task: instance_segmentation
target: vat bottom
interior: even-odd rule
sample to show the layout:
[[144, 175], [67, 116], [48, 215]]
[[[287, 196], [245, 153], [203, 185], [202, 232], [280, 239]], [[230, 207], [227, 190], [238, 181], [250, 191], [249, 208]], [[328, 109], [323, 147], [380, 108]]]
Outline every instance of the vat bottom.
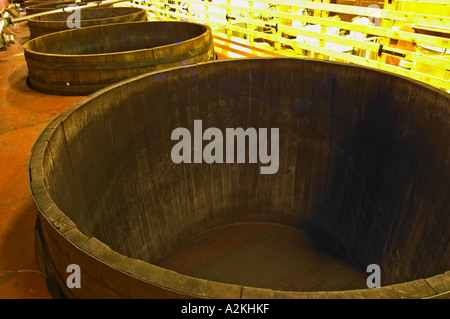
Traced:
[[328, 254], [318, 251], [307, 232], [297, 228], [284, 225], [268, 223], [252, 223], [226, 225], [206, 232], [178, 246], [158, 262], [159, 266], [176, 271], [182, 274], [204, 279], [228, 283], [278, 290], [301, 291], [327, 291], [357, 289], [367, 288], [366, 282], [368, 274], [346, 262]]

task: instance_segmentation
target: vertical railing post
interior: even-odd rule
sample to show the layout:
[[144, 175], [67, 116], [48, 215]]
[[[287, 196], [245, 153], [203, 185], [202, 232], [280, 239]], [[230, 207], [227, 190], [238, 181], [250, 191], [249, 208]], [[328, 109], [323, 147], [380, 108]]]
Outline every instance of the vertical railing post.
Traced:
[[[231, 4], [231, 0], [226, 0], [226, 10], [227, 24], [231, 25], [232, 23], [231, 14], [231, 10], [230, 6]], [[232, 30], [228, 28], [226, 30], [227, 38], [230, 39], [232, 38]]]
[[[204, 7], [204, 8], [206, 12], [209, 12], [209, 7], [206, 3]], [[205, 15], [205, 19], [209, 21], [210, 17], [209, 14], [206, 13]], [[209, 0], [204, 0], [205, 2], [209, 2]]]
[[[391, 29], [393, 25], [393, 21], [389, 19], [385, 18], [384, 18], [382, 19], [381, 20], [381, 27], [387, 29]], [[386, 63], [386, 60], [387, 56], [380, 51], [378, 55], [377, 56], [377, 61], [382, 63]], [[380, 45], [385, 46], [389, 46], [390, 40], [390, 38], [386, 37], [380, 37]], [[392, 0], [385, 0], [384, 3], [383, 9], [387, 10], [391, 10], [391, 6]]]
[[[252, 8], [253, 10], [254, 6], [253, 1], [249, 1], [248, 4], [248, 14], [247, 18], [249, 19], [253, 19]], [[249, 43], [252, 46], [254, 46], [254, 36], [252, 34], [248, 34], [250, 35], [247, 35]], [[249, 25], [248, 28], [249, 29], [253, 30], [253, 29], [251, 25]]]
[[179, 21], [180, 21], [180, 17], [179, 14], [181, 13], [180, 9], [181, 5], [181, 1], [176, 1], [175, 3], [176, 7], [175, 10], [176, 14], [175, 17], [176, 15], [176, 20]]
[[[280, 6], [278, 3], [275, 5], [275, 9], [276, 15], [275, 20], [277, 28], [276, 29], [276, 36], [281, 38], [282, 34], [280, 27], [279, 28], [280, 22], [279, 14], [280, 10]], [[277, 41], [275, 43], [275, 49], [280, 50], [281, 48], [281, 43], [277, 38]]]

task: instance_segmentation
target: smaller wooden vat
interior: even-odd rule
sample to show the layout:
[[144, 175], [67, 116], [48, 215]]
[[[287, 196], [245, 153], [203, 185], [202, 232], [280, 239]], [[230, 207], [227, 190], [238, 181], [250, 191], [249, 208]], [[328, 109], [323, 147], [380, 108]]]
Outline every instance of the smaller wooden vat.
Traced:
[[[51, 4], [61, 2], [61, 0], [57, 1], [59, 0], [24, 0], [24, 5], [25, 7], [29, 7], [35, 5], [47, 4]], [[76, 1], [70, 1], [73, 3]]]
[[29, 85], [34, 89], [46, 93], [64, 95], [87, 95], [116, 82], [141, 74], [177, 66], [193, 64], [215, 59], [214, 47], [211, 29], [207, 26], [197, 23], [165, 21], [153, 21], [151, 22], [130, 22], [88, 27], [57, 32], [36, 38], [25, 43], [24, 50], [29, 72]]

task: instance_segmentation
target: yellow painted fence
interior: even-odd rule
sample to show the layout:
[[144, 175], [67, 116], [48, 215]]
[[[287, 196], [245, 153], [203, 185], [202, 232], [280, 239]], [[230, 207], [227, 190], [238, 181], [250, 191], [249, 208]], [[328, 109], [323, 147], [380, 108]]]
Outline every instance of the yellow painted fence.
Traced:
[[[215, 34], [222, 34], [226, 38], [242, 38], [251, 46], [255, 45], [255, 41], [265, 42], [275, 50], [289, 50], [295, 54], [319, 58], [343, 61], [380, 69], [412, 78], [450, 92], [450, 0], [408, 0], [402, 1], [386, 0], [380, 5], [380, 0], [376, 3], [364, 7], [341, 4], [336, 0], [332, 3], [328, 0], [301, 1], [297, 0], [212, 0], [208, 1], [194, 0], [177, 1], [167, 0], [135, 0], [125, 5], [145, 8], [153, 15], [160, 18], [193, 21], [210, 25]], [[349, 22], [340, 18], [344, 15], [353, 17]]]

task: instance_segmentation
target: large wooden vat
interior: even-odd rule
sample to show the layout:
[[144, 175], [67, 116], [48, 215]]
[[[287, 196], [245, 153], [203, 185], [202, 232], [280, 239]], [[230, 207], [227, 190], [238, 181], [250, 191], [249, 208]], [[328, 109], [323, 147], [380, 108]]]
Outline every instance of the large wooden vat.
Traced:
[[184, 65], [207, 61], [215, 58], [213, 41], [210, 27], [200, 24], [184, 22], [152, 21], [154, 22], [130, 22], [88, 27], [57, 32], [30, 40], [24, 45], [25, 57], [29, 72], [29, 82], [32, 88], [47, 93], [65, 95], [87, 95], [109, 85], [130, 77], [144, 73], [180, 65]]
[[[80, 11], [80, 27], [92, 26], [135, 21], [147, 21], [147, 14], [145, 10], [136, 8], [126, 7], [114, 7], [110, 8], [99, 8], [85, 9]], [[64, 13], [59, 13], [33, 18], [28, 21], [28, 25], [30, 30], [30, 37], [33, 38], [44, 35], [69, 29], [67, 22], [69, 18], [73, 13], [69, 12], [62, 12]]]
[[[84, 298], [379, 298], [423, 298], [448, 296], [450, 291], [449, 211], [450, 163], [450, 96], [444, 92], [406, 78], [364, 67], [327, 61], [278, 58], [213, 61], [142, 75], [116, 84], [93, 94], [65, 111], [46, 128], [33, 148], [30, 164], [31, 189], [39, 210], [43, 248], [51, 266], [47, 270], [69, 297]], [[256, 223], [284, 225], [307, 232], [320, 253], [334, 250], [336, 258], [345, 258], [364, 270], [368, 265], [377, 264], [381, 270], [381, 288], [320, 291], [285, 290], [196, 276], [163, 267], [159, 261], [181, 244], [209, 230], [231, 225], [241, 225], [243, 232], [254, 232]], [[279, 139], [271, 139], [270, 145], [278, 145], [279, 168], [271, 174], [261, 174], [262, 160], [255, 163], [243, 162], [207, 163], [204, 154], [213, 136], [206, 137], [207, 128], [216, 128], [225, 134], [228, 128], [279, 129]], [[267, 269], [260, 275], [269, 277], [291, 262], [277, 258], [278, 248], [290, 245], [280, 237], [262, 248], [255, 267], [262, 264]], [[192, 140], [188, 147], [194, 156], [199, 144], [205, 158], [195, 163], [176, 163], [171, 155], [177, 142], [174, 131], [181, 128], [191, 132]], [[233, 248], [227, 244], [236, 238], [225, 234], [198, 259], [192, 257], [189, 250], [181, 252], [186, 264], [200, 263], [210, 255], [217, 257], [222, 248], [230, 257], [241, 251], [242, 242]], [[66, 288], [67, 267], [76, 263], [81, 269], [81, 289]], [[303, 281], [315, 276], [328, 277], [320, 267], [289, 269]], [[244, 267], [228, 263], [221, 267], [224, 273], [231, 267], [242, 275]], [[291, 252], [292, 258], [302, 253], [304, 246], [297, 245]], [[203, 139], [197, 130], [195, 120], [202, 120]]]

